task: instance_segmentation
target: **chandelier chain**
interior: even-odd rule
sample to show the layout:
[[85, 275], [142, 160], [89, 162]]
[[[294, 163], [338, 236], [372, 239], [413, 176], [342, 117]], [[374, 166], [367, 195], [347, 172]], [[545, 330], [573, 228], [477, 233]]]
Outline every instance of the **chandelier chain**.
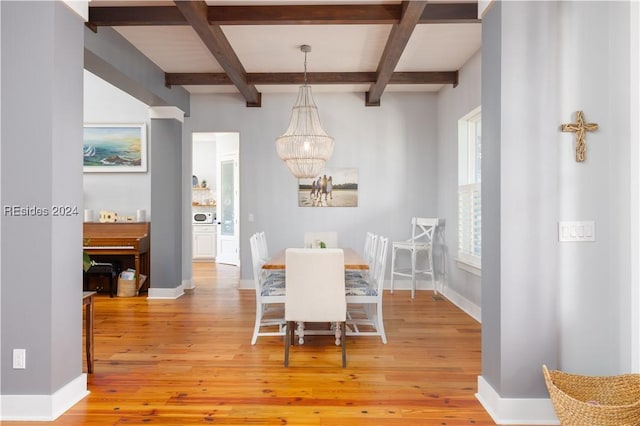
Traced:
[[304, 85], [307, 85], [307, 51], [304, 51]]

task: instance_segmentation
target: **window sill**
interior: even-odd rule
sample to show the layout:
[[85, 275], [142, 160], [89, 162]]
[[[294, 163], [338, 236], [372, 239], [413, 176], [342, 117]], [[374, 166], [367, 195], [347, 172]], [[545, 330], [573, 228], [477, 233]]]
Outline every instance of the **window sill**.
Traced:
[[459, 268], [477, 276], [481, 276], [482, 274], [482, 270], [480, 266], [476, 265], [464, 260], [460, 260], [459, 258], [455, 260], [458, 268]]

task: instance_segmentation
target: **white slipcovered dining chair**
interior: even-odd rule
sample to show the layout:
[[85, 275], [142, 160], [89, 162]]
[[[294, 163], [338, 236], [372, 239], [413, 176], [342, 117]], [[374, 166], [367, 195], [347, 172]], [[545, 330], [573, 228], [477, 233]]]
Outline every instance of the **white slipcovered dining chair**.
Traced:
[[[349, 335], [358, 335], [363, 336], [370, 335], [379, 336], [385, 345], [387, 341], [383, 319], [382, 305], [384, 280], [387, 260], [388, 238], [377, 235], [376, 251], [370, 266], [370, 272], [367, 277], [356, 277], [347, 275], [345, 286], [348, 318], [347, 322]], [[370, 328], [374, 331], [366, 331]]]
[[338, 233], [334, 231], [316, 232], [305, 232], [304, 237], [304, 248], [310, 248], [315, 246], [316, 242], [324, 242], [327, 248], [338, 248]]
[[345, 335], [346, 307], [344, 261], [344, 254], [342, 249], [288, 248], [285, 255], [285, 279], [287, 288], [285, 298], [285, 317], [287, 330], [285, 344], [284, 367], [289, 365], [289, 352], [294, 336], [294, 324], [298, 323], [298, 338], [303, 339], [304, 322], [323, 322], [336, 323], [335, 332], [336, 344], [342, 344], [342, 367], [346, 367], [346, 340]]
[[[412, 224], [412, 234], [411, 238], [405, 241], [401, 241], [393, 242], [392, 247], [391, 274], [390, 290], [392, 294], [394, 290], [394, 280], [396, 276], [411, 277], [411, 298], [415, 298], [416, 280], [416, 275], [421, 274], [430, 276], [433, 289], [437, 293], [437, 289], [435, 285], [433, 254], [433, 243], [435, 231], [439, 222], [439, 218], [427, 218], [413, 217], [411, 222]], [[410, 268], [399, 268], [397, 265], [397, 257], [398, 253], [403, 251], [408, 252], [410, 257]], [[417, 262], [419, 253], [424, 253], [426, 257], [422, 267], [418, 267]]]
[[260, 237], [257, 232], [250, 237], [250, 242], [252, 258], [254, 279], [254, 283], [256, 298], [256, 313], [254, 329], [251, 344], [255, 344], [259, 336], [282, 336], [285, 332], [284, 310], [285, 294], [284, 270], [265, 270], [261, 268], [267, 259], [262, 258]]

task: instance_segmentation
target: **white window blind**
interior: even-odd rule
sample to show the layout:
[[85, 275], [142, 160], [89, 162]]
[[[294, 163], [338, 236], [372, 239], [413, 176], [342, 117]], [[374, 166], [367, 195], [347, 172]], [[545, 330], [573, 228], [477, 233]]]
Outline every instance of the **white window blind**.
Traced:
[[458, 121], [458, 255], [457, 259], [459, 267], [475, 274], [479, 275], [481, 267], [481, 153], [481, 111], [479, 106]]
[[481, 183], [474, 183], [459, 186], [458, 197], [458, 228], [458, 254], [459, 260], [463, 261], [479, 268], [481, 264]]

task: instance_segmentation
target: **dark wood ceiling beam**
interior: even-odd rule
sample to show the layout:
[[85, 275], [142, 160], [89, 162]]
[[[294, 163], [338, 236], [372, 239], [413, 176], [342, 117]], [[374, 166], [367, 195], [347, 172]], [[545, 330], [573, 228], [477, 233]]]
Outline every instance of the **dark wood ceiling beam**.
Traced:
[[188, 25], [187, 21], [180, 11], [176, 6], [140, 6], [94, 7], [90, 6], [88, 22], [96, 26], [159, 26], [182, 25]]
[[[398, 24], [402, 16], [402, 5], [389, 4], [377, 5], [368, 5], [297, 5], [275, 6], [208, 6], [207, 15], [210, 24], [227, 25], [289, 25], [312, 24]], [[89, 6], [89, 23], [94, 26], [142, 26], [165, 25], [189, 25], [177, 6], [141, 6], [95, 7]], [[463, 3], [427, 3], [418, 23], [467, 23], [480, 22], [477, 16], [477, 2], [467, 2]]]
[[400, 58], [426, 6], [427, 1], [403, 1], [403, 12], [401, 20], [398, 24], [394, 24], [391, 31], [386, 44], [376, 72], [377, 78], [376, 82], [372, 85], [366, 95], [365, 106], [379, 106], [381, 96], [387, 84], [388, 84]]
[[454, 23], [478, 23], [482, 21], [478, 18], [478, 7], [477, 2], [470, 2], [468, 3], [428, 3], [425, 8], [419, 21], [419, 24]]
[[175, 4], [187, 21], [189, 23], [224, 70], [230, 79], [244, 97], [248, 106], [253, 106], [257, 107], [261, 106], [261, 95], [254, 86], [246, 82], [246, 71], [238, 58], [220, 27], [217, 25], [209, 25], [207, 18], [208, 5], [203, 1], [177, 0]]
[[458, 71], [448, 71], [444, 72], [394, 72], [388, 84], [450, 84], [455, 88], [458, 84]]
[[209, 10], [209, 21], [222, 25], [275, 25], [328, 24], [388, 24], [400, 21], [402, 9], [395, 5], [386, 5], [297, 5], [275, 6], [212, 6]]
[[[458, 71], [445, 71], [443, 72], [396, 72], [392, 74], [389, 84], [451, 84], [456, 87], [458, 81]], [[309, 84], [370, 84], [376, 82], [376, 72], [347, 72], [343, 73], [327, 72], [315, 72], [307, 74], [307, 80]], [[225, 73], [166, 73], [165, 78], [167, 86], [180, 85], [232, 85], [233, 83]], [[269, 85], [304, 84], [304, 73], [247, 73], [246, 78], [248, 83], [256, 85]]]

